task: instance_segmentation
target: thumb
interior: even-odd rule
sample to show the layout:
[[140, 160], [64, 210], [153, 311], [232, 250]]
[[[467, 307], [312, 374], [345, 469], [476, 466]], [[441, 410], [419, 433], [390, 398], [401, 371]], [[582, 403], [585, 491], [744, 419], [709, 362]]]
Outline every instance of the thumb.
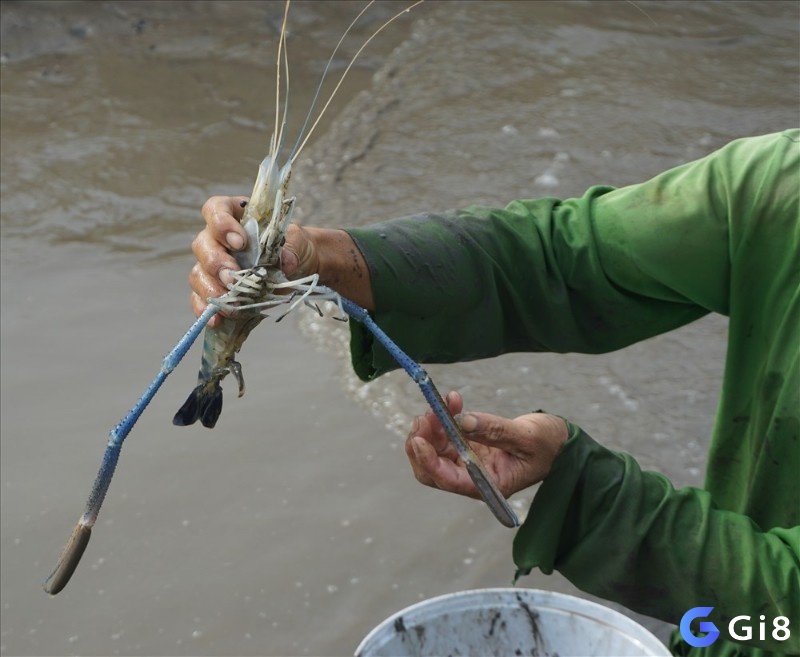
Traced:
[[281, 253], [281, 267], [286, 276], [291, 279], [303, 277], [317, 272], [318, 267], [317, 258], [313, 243], [308, 234], [302, 227], [293, 224], [288, 227], [286, 243]]
[[471, 441], [502, 449], [509, 452], [519, 452], [519, 429], [511, 419], [487, 413], [475, 412], [457, 414], [455, 418], [465, 438]]

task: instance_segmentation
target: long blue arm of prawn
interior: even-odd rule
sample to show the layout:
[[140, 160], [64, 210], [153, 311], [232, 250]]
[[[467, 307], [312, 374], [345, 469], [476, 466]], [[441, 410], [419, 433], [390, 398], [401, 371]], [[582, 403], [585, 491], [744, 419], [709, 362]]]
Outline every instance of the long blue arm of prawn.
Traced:
[[101, 464], [88, 499], [84, 513], [73, 530], [54, 570], [44, 582], [44, 590], [51, 595], [59, 593], [67, 584], [75, 570], [89, 541], [92, 527], [95, 523], [115, 470], [123, 442], [145, 409], [169, 374], [175, 369], [212, 317], [219, 311], [219, 307], [211, 303], [164, 359], [159, 372], [133, 407], [109, 433], [109, 438]]
[[418, 385], [430, 407], [442, 425], [449, 439], [464, 463], [469, 474], [484, 501], [501, 524], [508, 527], [517, 527], [519, 523], [517, 516], [496, 486], [480, 460], [463, 437], [459, 428], [442, 397], [425, 369], [404, 352], [375, 322], [366, 309], [347, 299], [333, 293], [338, 299], [344, 312], [352, 319], [364, 325], [393, 358]]

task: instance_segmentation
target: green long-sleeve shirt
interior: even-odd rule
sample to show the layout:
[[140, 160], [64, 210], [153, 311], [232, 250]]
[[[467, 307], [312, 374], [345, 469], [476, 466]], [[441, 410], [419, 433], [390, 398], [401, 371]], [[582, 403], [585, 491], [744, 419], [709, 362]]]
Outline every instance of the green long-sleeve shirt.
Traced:
[[[647, 182], [625, 188], [593, 187], [581, 199], [514, 201], [502, 210], [478, 207], [399, 219], [349, 231], [368, 262], [376, 302], [375, 319], [413, 357], [424, 362], [451, 362], [488, 357], [511, 351], [607, 352], [659, 334], [713, 312], [729, 316], [729, 341], [721, 397], [709, 454], [705, 488], [675, 490], [661, 474], [642, 471], [633, 458], [604, 448], [575, 426], [514, 540], [513, 558], [522, 573], [538, 566], [545, 574], [558, 570], [582, 589], [675, 624], [693, 606], [714, 606], [711, 618], [723, 635], [708, 648], [692, 649], [676, 635], [671, 649], [677, 654], [760, 655], [770, 651], [800, 653], [800, 207], [800, 130], [739, 140], [702, 159], [666, 172]], [[395, 367], [389, 355], [355, 323], [350, 331], [353, 365], [360, 377], [369, 379]], [[745, 614], [757, 629], [760, 615], [766, 616], [767, 640], [727, 641], [728, 619]], [[789, 617], [791, 636], [786, 642], [772, 639], [772, 618]]]

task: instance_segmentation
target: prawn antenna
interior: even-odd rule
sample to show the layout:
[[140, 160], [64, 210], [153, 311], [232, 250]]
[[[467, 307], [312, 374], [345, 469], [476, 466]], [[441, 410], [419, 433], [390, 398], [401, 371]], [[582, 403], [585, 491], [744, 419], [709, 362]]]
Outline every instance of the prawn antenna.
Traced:
[[299, 147], [296, 143], [288, 159], [291, 164], [297, 158], [322, 118], [342, 84], [346, 76], [361, 53], [372, 40], [389, 25], [404, 14], [409, 12], [415, 7], [426, 0], [418, 0], [387, 20], [370, 35], [354, 55], [343, 72], [325, 104], [317, 116], [308, 132], [303, 137], [303, 132], [310, 117], [325, 77], [328, 71], [336, 51], [347, 34], [361, 15], [373, 4], [374, 0], [372, 0], [358, 15], [344, 33], [326, 66], [310, 109], [298, 139]]
[[641, 7], [632, 0], [626, 0], [627, 3], [631, 5], [639, 11], [645, 16], [657, 27], [659, 26], [657, 22]]
[[320, 95], [322, 87], [333, 60], [343, 42], [356, 23], [376, 0], [370, 0], [352, 21], [340, 38], [329, 58], [323, 71], [307, 114], [289, 158], [290, 162], [291, 161], [300, 144], [301, 140]]

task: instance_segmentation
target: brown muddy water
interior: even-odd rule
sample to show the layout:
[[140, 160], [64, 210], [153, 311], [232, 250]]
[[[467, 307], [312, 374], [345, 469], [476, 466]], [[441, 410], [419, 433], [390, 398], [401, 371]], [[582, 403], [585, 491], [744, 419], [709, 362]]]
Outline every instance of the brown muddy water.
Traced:
[[[450, 496], [416, 485], [402, 452], [402, 433], [424, 402], [412, 385], [395, 373], [364, 387], [348, 371], [342, 326], [298, 312], [296, 321], [261, 325], [241, 354], [249, 391], [241, 400], [230, 394], [216, 430], [172, 427], [171, 417], [193, 385], [199, 356], [195, 349], [163, 387], [126, 442], [117, 472], [84, 559], [66, 590], [52, 599], [41, 588], [85, 502], [110, 429], [136, 400], [193, 318], [187, 304], [191, 240], [200, 227], [199, 206], [213, 193], [248, 193], [271, 134], [275, 53], [282, 6], [273, 2], [2, 2], [2, 456], [1, 655], [345, 655], [384, 617], [421, 599], [458, 590], [511, 583], [511, 532], [500, 527], [480, 503]], [[734, 138], [797, 126], [800, 5], [794, 2], [435, 3], [421, 6], [380, 35], [364, 54], [295, 171], [298, 220], [334, 227], [473, 203], [504, 204], [515, 197], [572, 196], [594, 183], [625, 185], [706, 153]], [[605, 356], [510, 355], [480, 363], [430, 368], [440, 387], [462, 389], [470, 408], [515, 415], [539, 406], [572, 418], [600, 440], [669, 476], [678, 485], [700, 485], [724, 359], [726, 322], [710, 316], [674, 333]], [[325, 61], [361, 3], [297, 2], [291, 13], [291, 123], [298, 128]], [[361, 41], [400, 4], [378, 4], [333, 64], [340, 72]], [[563, 578], [531, 575], [523, 585], [575, 593]], [[513, 501], [522, 514], [533, 495], [529, 490]], [[664, 638], [667, 626], [640, 618]]]

